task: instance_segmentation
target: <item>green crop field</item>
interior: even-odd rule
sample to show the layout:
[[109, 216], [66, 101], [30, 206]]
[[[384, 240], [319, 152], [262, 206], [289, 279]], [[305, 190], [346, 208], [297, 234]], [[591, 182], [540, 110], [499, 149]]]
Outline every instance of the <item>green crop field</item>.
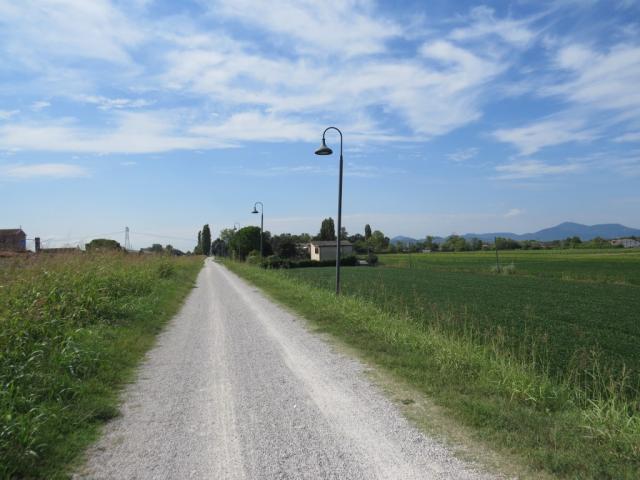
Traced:
[[316, 326], [354, 347], [366, 359], [407, 382], [442, 406], [453, 418], [472, 429], [474, 435], [508, 455], [515, 454], [520, 464], [561, 478], [640, 479], [640, 251], [609, 250], [603, 251], [507, 251], [500, 254], [502, 269], [496, 273], [494, 252], [447, 253], [381, 255], [379, 267], [342, 268], [342, 296], [333, 296], [335, 268], [268, 270], [229, 261], [227, 266], [313, 322]]
[[115, 254], [42, 255], [19, 258], [0, 258], [0, 478], [64, 478], [84, 448], [97, 434], [99, 426], [117, 413], [117, 390], [130, 378], [133, 368], [152, 344], [159, 329], [175, 312], [190, 289], [202, 263], [201, 257], [177, 258]]
[[[343, 293], [367, 298], [388, 312], [408, 312], [417, 322], [438, 319], [439, 325], [453, 332], [470, 332], [482, 342], [499, 342], [502, 347], [524, 358], [535, 359], [539, 367], [561, 377], [576, 376], [583, 382], [589, 382], [593, 361], [597, 359], [599, 368], [608, 369], [613, 376], [622, 375], [624, 365], [629, 389], [635, 394], [640, 381], [640, 252], [626, 251], [541, 251], [507, 252], [501, 254], [500, 261], [505, 268], [502, 274], [495, 274], [495, 254], [490, 252], [412, 254], [381, 255], [381, 266], [374, 268], [343, 269]], [[334, 286], [334, 270], [330, 268], [291, 270], [288, 274], [307, 283], [329, 289]]]

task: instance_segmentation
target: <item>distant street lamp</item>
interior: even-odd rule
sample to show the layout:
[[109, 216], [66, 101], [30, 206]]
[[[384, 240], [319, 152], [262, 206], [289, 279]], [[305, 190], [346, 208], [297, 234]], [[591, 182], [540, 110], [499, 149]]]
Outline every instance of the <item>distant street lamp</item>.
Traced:
[[332, 129], [337, 131], [340, 135], [340, 152], [339, 175], [338, 207], [337, 239], [336, 260], [336, 295], [340, 295], [340, 271], [341, 249], [341, 221], [342, 199], [343, 167], [343, 136], [341, 131], [335, 127], [329, 127], [324, 130], [322, 137], [322, 145], [315, 152], [316, 155], [331, 155], [334, 151], [326, 145], [325, 136], [326, 132]]
[[[255, 214], [260, 213], [261, 215], [261, 222], [260, 241], [260, 256], [262, 260], [263, 258], [263, 210], [264, 208], [262, 202], [255, 202], [253, 210], [251, 213]], [[257, 208], [256, 208], [258, 204], [262, 207], [261, 208], [260, 212], [258, 212]]]

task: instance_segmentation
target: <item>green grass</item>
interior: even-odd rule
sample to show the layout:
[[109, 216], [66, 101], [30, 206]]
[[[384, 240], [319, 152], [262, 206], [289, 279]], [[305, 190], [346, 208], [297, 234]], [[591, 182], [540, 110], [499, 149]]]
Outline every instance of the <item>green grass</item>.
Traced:
[[[634, 270], [623, 265], [617, 274], [599, 262], [637, 262], [636, 254], [621, 253], [615, 259], [583, 251], [578, 255], [519, 252], [511, 256], [517, 273], [501, 275], [491, 273], [490, 254], [412, 255], [412, 266], [403, 265], [407, 255], [382, 256], [383, 267], [343, 269], [343, 297], [332, 297], [334, 270], [321, 268], [284, 271], [265, 271], [237, 263], [229, 267], [265, 290], [269, 294], [356, 348], [366, 357], [430, 396], [454, 418], [475, 430], [478, 437], [500, 450], [515, 454], [527, 465], [563, 478], [640, 478], [640, 396], [638, 392], [640, 288], [632, 282]], [[557, 266], [546, 269], [537, 263], [546, 261]]]
[[100, 425], [117, 414], [117, 395], [124, 383], [132, 378], [133, 369], [154, 341], [163, 324], [174, 314], [189, 291], [202, 264], [201, 258], [180, 259], [117, 254], [105, 255], [42, 256], [17, 259], [4, 259], [0, 267], [0, 478], [65, 478], [83, 450], [97, 435]]

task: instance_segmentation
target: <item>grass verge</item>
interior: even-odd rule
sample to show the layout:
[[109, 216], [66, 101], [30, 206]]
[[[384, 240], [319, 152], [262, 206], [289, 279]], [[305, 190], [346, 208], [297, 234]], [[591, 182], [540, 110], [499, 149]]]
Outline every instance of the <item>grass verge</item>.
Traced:
[[116, 254], [47, 256], [6, 261], [0, 267], [0, 478], [66, 478], [85, 447], [96, 438], [100, 425], [117, 414], [117, 396], [122, 386], [131, 379], [135, 367], [149, 348], [163, 325], [175, 314], [189, 291], [202, 264], [201, 258], [171, 258]]
[[[478, 340], [471, 335], [453, 334], [437, 327], [443, 323], [440, 318], [432, 322], [419, 321], [408, 314], [386, 312], [365, 299], [348, 296], [336, 297], [330, 292], [289, 278], [282, 272], [265, 270], [239, 263], [226, 263], [231, 270], [261, 288], [272, 297], [313, 322], [322, 330], [336, 336], [359, 351], [365, 359], [384, 368], [430, 397], [458, 422], [473, 428], [476, 438], [488, 443], [500, 451], [517, 456], [527, 466], [563, 478], [635, 479], [640, 477], [640, 418], [635, 403], [621, 398], [618, 384], [604, 385], [598, 397], [588, 396], [575, 385], [552, 378], [527, 361]], [[426, 315], [443, 315], [434, 310]], [[598, 375], [597, 365], [592, 374]]]

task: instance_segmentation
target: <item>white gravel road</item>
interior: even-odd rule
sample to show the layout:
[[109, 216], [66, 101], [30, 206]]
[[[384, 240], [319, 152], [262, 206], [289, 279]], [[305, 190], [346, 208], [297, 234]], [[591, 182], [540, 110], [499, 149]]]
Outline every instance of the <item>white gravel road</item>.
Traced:
[[182, 310], [170, 323], [140, 368], [136, 382], [124, 392], [121, 416], [108, 424], [101, 439], [89, 450], [87, 462], [76, 474], [75, 478], [142, 479], [482, 479], [493, 478], [458, 460], [441, 444], [418, 432], [363, 374], [364, 365], [334, 351], [330, 345], [304, 327], [304, 322], [268, 300], [255, 289], [221, 266], [208, 260]]

